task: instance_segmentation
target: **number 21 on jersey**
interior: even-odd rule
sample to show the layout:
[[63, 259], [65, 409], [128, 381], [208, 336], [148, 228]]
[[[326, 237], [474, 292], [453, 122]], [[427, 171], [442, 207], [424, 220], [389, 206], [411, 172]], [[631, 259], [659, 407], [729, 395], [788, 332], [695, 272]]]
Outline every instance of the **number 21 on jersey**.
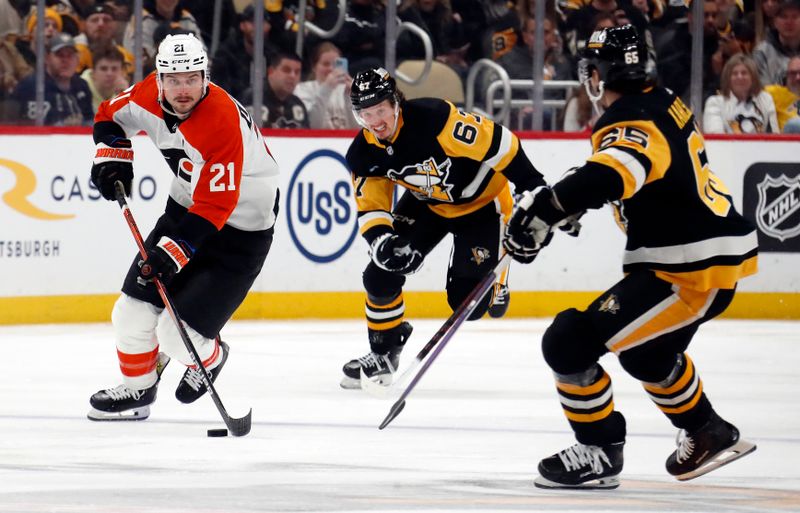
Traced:
[[233, 162], [229, 162], [226, 166], [220, 163], [215, 163], [211, 165], [209, 169], [212, 174], [209, 184], [210, 192], [219, 192], [232, 191], [236, 190], [235, 179], [235, 168]]

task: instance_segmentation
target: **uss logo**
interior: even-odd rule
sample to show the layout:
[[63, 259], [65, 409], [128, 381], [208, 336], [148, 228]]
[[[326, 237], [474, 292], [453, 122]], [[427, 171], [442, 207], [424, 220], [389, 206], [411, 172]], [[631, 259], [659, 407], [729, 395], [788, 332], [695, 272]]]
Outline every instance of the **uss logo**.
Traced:
[[410, 190], [420, 200], [433, 199], [444, 202], [453, 202], [451, 191], [453, 186], [447, 180], [450, 172], [451, 162], [449, 158], [439, 164], [431, 157], [423, 162], [403, 167], [399, 172], [395, 170], [389, 170], [388, 175], [389, 179], [396, 182]]

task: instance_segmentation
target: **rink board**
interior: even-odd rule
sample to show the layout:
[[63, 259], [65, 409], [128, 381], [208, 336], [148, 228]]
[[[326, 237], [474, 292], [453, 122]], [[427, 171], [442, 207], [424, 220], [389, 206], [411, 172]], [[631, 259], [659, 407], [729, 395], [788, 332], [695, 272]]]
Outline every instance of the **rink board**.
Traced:
[[[88, 181], [93, 145], [89, 132], [82, 130], [3, 131], [0, 142], [0, 324], [98, 321], [107, 320], [125, 272], [135, 254], [135, 247], [116, 203], [103, 201]], [[281, 169], [281, 210], [273, 246], [263, 271], [236, 318], [355, 318], [363, 316], [361, 273], [368, 260], [366, 245], [358, 234], [351, 185], [344, 159], [352, 134], [300, 131], [296, 132], [267, 132], [266, 140]], [[712, 170], [727, 184], [737, 208], [758, 224], [761, 249], [758, 275], [743, 280], [728, 317], [800, 319], [800, 258], [800, 166], [797, 162], [799, 139], [783, 138], [776, 140], [715, 138], [706, 142]], [[532, 265], [511, 267], [512, 316], [550, 316], [569, 306], [582, 306], [620, 278], [624, 236], [614, 222], [609, 207], [583, 217], [584, 230], [578, 240], [559, 235]], [[135, 137], [136, 175], [130, 204], [143, 233], [148, 231], [162, 211], [172, 174], [159, 153], [145, 136]], [[446, 317], [450, 311], [443, 294], [450, 243], [447, 239], [429, 257], [421, 271], [407, 280], [407, 314], [416, 317]], [[587, 137], [547, 134], [547, 138], [523, 134], [523, 147], [537, 168], [552, 182], [570, 167], [581, 164], [591, 152]]]

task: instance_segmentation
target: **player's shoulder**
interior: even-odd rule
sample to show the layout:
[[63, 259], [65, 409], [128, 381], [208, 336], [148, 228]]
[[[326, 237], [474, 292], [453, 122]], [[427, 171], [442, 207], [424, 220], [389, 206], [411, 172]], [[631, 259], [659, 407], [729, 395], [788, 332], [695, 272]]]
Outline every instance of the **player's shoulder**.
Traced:
[[445, 100], [434, 98], [417, 98], [419, 99], [406, 100], [401, 104], [403, 115], [405, 125], [412, 126], [414, 130], [431, 127], [435, 132], [445, 126], [452, 113], [456, 110], [453, 104]]
[[[187, 120], [181, 126], [181, 130], [187, 138], [196, 139], [201, 139], [205, 145], [213, 145], [217, 143], [223, 143], [222, 139], [233, 137], [240, 133], [240, 118], [244, 114], [233, 99], [225, 90], [214, 84], [210, 84], [207, 94], [196, 106]], [[219, 137], [219, 134], [225, 134], [225, 137]]]
[[371, 146], [367, 140], [365, 134], [365, 130], [361, 129], [357, 135], [355, 136], [346, 153], [346, 160], [350, 169], [355, 172], [363, 166], [363, 164], [368, 158], [369, 153], [371, 153]]
[[157, 116], [161, 116], [161, 108], [158, 101], [159, 93], [155, 73], [151, 73], [141, 81], [131, 86], [110, 99], [103, 102], [98, 111], [101, 116], [111, 118], [120, 110], [132, 103], [145, 110]]
[[598, 132], [611, 125], [617, 126], [626, 124], [660, 120], [662, 116], [666, 115], [677, 97], [667, 89], [660, 87], [652, 87], [638, 94], [623, 95], [610, 106], [595, 124], [594, 132]]

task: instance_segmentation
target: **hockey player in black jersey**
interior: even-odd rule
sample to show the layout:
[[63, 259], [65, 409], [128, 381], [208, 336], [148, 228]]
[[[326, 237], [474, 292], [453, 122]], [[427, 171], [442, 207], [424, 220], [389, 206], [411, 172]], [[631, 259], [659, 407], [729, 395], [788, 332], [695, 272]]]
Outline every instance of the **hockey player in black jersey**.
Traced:
[[[357, 73], [352, 85], [351, 100], [357, 120], [363, 127], [350, 146], [346, 156], [354, 184], [360, 230], [370, 247], [371, 260], [363, 274], [370, 353], [344, 364], [343, 388], [360, 388], [360, 374], [386, 385], [397, 368], [400, 352], [413, 329], [404, 320], [404, 303], [402, 291], [406, 276], [418, 270], [427, 254], [449, 233], [453, 234], [453, 247], [446, 285], [448, 303], [454, 310], [498, 261], [505, 223], [513, 207], [509, 181], [513, 183], [517, 192], [531, 190], [546, 183], [523, 152], [517, 137], [507, 129], [482, 116], [462, 111], [447, 101], [436, 99], [405, 100], [389, 73], [379, 67]], [[470, 318], [477, 319], [484, 315], [493, 297], [498, 302], [509, 297], [496, 293], [486, 296]], [[393, 195], [396, 185], [407, 189], [393, 210]]]
[[670, 91], [647, 84], [645, 47], [634, 26], [626, 25], [593, 33], [580, 66], [581, 77], [593, 101], [601, 103], [605, 111], [596, 124], [591, 138], [593, 153], [584, 165], [549, 188], [545, 186], [524, 194], [511, 218], [504, 245], [516, 260], [527, 262], [548, 242], [551, 227], [567, 216], [611, 202], [619, 225], [628, 234], [623, 263], [624, 278], [598, 297], [585, 311], [569, 309], [558, 314], [543, 336], [543, 355], [555, 374], [558, 397], [578, 443], [541, 461], [536, 486], [547, 488], [616, 488], [622, 467], [626, 428], [624, 416], [615, 409], [610, 378], [597, 361], [607, 352], [616, 353], [623, 368], [641, 382], [649, 397], [680, 431], [677, 450], [666, 460], [667, 471], [680, 480], [692, 479], [755, 450], [755, 445], [740, 439], [738, 429], [721, 418], [711, 406], [693, 362], [685, 352], [699, 325], [723, 312], [732, 300], [738, 280], [757, 271], [757, 239], [753, 226], [736, 212], [726, 186], [711, 172], [702, 137], [691, 111]]

